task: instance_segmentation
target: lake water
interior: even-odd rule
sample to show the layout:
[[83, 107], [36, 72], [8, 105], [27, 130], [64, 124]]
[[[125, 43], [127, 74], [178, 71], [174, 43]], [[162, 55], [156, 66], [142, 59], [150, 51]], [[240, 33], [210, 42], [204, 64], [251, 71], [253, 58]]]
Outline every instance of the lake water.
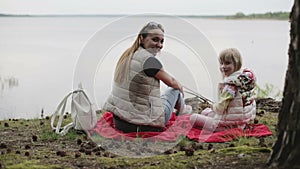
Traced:
[[0, 75], [1, 79], [0, 108], [0, 119], [17, 118], [38, 118], [43, 108], [45, 115], [51, 115], [63, 97], [81, 82], [91, 96], [96, 107], [100, 109], [110, 91], [111, 81], [115, 63], [123, 50], [128, 47], [143, 24], [151, 20], [158, 21], [164, 25], [166, 32], [166, 38], [163, 51], [158, 57], [169, 72], [176, 77], [185, 85], [210, 98], [215, 99], [215, 84], [219, 79], [217, 55], [222, 49], [229, 47], [235, 47], [239, 49], [243, 57], [243, 67], [249, 67], [256, 73], [258, 85], [262, 87], [266, 84], [271, 84], [282, 91], [284, 84], [285, 72], [287, 67], [290, 23], [286, 21], [260, 20], [229, 20], [209, 19], [149, 17], [124, 18], [112, 17], [0, 17]]

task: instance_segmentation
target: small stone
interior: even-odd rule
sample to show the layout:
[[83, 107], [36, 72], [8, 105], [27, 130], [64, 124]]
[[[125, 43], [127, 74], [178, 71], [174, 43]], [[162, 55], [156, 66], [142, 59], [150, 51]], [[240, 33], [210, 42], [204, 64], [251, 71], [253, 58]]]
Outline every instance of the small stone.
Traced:
[[194, 154], [194, 149], [190, 148], [189, 148], [185, 150], [185, 155], [188, 156], [193, 156]]
[[98, 145], [92, 141], [89, 141], [88, 144], [91, 148], [97, 147]]
[[267, 148], [268, 147], [267, 144], [264, 143], [259, 146]]
[[203, 146], [201, 144], [193, 142], [192, 144], [192, 148], [195, 150], [203, 150]]
[[231, 144], [227, 147], [235, 147], [235, 145], [233, 144]]
[[77, 139], [77, 145], [81, 145], [82, 144], [82, 140], [81, 139]]
[[85, 153], [87, 155], [92, 155], [92, 151], [90, 150], [86, 150]]
[[0, 146], [1, 149], [3, 149], [7, 148], [7, 145], [5, 143], [1, 143]]
[[35, 142], [37, 141], [38, 137], [35, 135], [32, 136], [32, 141]]
[[12, 151], [9, 147], [6, 152], [8, 153], [12, 153], [10, 152]]
[[213, 146], [212, 144], [209, 144], [207, 149], [210, 150], [214, 147]]
[[185, 151], [186, 149], [186, 147], [184, 145], [180, 145], [179, 150], [181, 151]]
[[111, 152], [110, 157], [111, 158], [116, 158], [118, 156], [116, 154], [112, 154]]
[[79, 150], [79, 152], [83, 152], [81, 153], [85, 152], [85, 150], [82, 146]]
[[58, 151], [57, 150], [56, 155], [63, 157], [67, 155], [68, 154], [64, 151]]
[[262, 116], [266, 113], [264, 112], [266, 111], [262, 110], [256, 114], [259, 116]]
[[29, 152], [25, 152], [25, 156], [30, 156], [30, 153]]
[[75, 158], [77, 158], [81, 157], [81, 153], [79, 152], [75, 152]]
[[165, 150], [164, 154], [173, 154], [173, 150], [171, 149], [166, 151]]
[[29, 145], [25, 145], [25, 149], [31, 149], [31, 146]]
[[259, 144], [261, 144], [265, 143], [265, 139], [262, 137], [260, 138], [259, 139]]
[[105, 157], [109, 157], [110, 156], [108, 152], [105, 152], [103, 156]]
[[211, 153], [215, 153], [215, 149], [213, 148], [208, 151]]
[[100, 147], [104, 150], [102, 151], [104, 151], [108, 149], [108, 146], [104, 145]]
[[96, 152], [103, 151], [103, 150], [100, 146], [95, 148], [91, 151]]
[[241, 158], [245, 158], [246, 156], [246, 155], [242, 153], [237, 155], [239, 156], [237, 157]]

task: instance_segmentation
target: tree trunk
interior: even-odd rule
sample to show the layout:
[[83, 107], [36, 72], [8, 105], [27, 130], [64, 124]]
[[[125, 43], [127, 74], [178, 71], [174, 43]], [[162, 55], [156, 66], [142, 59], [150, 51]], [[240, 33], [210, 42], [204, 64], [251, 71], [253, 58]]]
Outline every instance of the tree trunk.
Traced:
[[290, 34], [291, 39], [288, 52], [289, 58], [288, 68], [286, 74], [285, 84], [282, 103], [283, 103], [279, 113], [278, 119], [277, 134], [278, 132], [277, 139], [273, 147], [273, 151], [268, 162], [269, 167], [270, 166], [282, 168], [300, 168], [300, 44], [300, 39], [299, 35], [300, 25], [300, 21], [299, 17], [300, 13], [300, 0], [294, 0], [294, 4], [290, 16], [291, 25]]

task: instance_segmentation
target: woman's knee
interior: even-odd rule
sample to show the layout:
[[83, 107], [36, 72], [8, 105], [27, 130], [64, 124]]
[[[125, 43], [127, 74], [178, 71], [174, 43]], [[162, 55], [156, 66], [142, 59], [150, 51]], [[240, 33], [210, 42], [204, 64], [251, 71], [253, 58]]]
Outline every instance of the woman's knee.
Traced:
[[180, 91], [177, 89], [173, 89], [175, 88], [168, 87], [165, 92], [165, 94], [171, 94], [175, 96], [180, 94]]

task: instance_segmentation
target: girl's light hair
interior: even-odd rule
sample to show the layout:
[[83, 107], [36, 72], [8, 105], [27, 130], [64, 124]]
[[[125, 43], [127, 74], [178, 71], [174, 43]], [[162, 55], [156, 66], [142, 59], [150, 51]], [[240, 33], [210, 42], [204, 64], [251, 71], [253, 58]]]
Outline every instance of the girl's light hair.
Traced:
[[128, 80], [129, 76], [129, 71], [131, 60], [133, 55], [138, 49], [142, 44], [141, 43], [142, 39], [147, 37], [150, 31], [154, 29], [158, 29], [162, 30], [163, 33], [164, 31], [162, 25], [155, 22], [149, 22], [141, 29], [136, 39], [132, 45], [132, 46], [127, 49], [121, 56], [117, 63], [114, 75], [114, 80], [115, 82], [120, 84], [121, 83], [125, 80]]
[[222, 51], [221, 52], [219, 56], [219, 62], [220, 64], [225, 62], [226, 61], [232, 61], [234, 65], [234, 71], [237, 71], [241, 69], [242, 65], [242, 58], [240, 52], [235, 48], [230, 48], [226, 49]]

